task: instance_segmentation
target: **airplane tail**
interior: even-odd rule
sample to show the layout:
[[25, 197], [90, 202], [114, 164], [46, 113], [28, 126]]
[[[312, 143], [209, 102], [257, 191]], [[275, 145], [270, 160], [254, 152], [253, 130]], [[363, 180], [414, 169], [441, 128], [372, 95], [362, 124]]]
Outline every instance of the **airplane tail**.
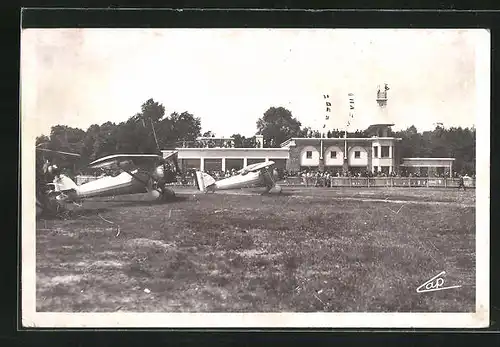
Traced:
[[195, 181], [197, 188], [201, 191], [206, 191], [207, 187], [208, 187], [212, 185], [217, 181], [214, 178], [206, 173], [200, 171], [196, 171]]
[[78, 187], [76, 183], [70, 178], [69, 177], [62, 174], [61, 174], [54, 180], [55, 190], [56, 191], [63, 191], [74, 190]]

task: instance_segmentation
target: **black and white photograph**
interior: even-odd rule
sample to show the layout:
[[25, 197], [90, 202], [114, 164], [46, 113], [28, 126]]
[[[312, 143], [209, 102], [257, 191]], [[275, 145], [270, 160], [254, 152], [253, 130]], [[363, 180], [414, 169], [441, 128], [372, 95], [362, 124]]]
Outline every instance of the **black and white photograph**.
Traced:
[[490, 32], [481, 29], [258, 29], [65, 28], [61, 29], [22, 29], [21, 48], [22, 284], [22, 324], [26, 327], [184, 328], [188, 327], [317, 328], [447, 328], [488, 327], [489, 321], [490, 44]]

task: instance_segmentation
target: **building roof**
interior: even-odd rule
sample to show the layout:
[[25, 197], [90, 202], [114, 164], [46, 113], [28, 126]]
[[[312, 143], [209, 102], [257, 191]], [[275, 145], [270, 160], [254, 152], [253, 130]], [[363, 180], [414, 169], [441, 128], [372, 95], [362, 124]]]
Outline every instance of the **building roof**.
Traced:
[[250, 150], [263, 151], [269, 151], [273, 150], [284, 151], [288, 151], [288, 148], [278, 147], [280, 148], [267, 147], [265, 148], [255, 147], [233, 148], [223, 147], [180, 147], [175, 149], [178, 151], [214, 151], [218, 151], [222, 150], [230, 152], [231, 151], [246, 151]]
[[420, 160], [427, 160], [431, 161], [444, 160], [448, 160], [453, 161], [456, 159], [454, 158], [439, 158], [431, 157], [433, 158], [425, 157], [414, 157], [410, 158], [403, 158], [401, 159], [411, 161], [413, 160], [415, 161]]
[[200, 136], [202, 137], [197, 137], [196, 140], [234, 140], [234, 138], [230, 137], [206, 137]]
[[[315, 142], [320, 140], [327, 141], [344, 141], [347, 139], [343, 137], [339, 138], [320, 138], [316, 137], [314, 138], [291, 138], [287, 140], [280, 144], [281, 147], [288, 145], [291, 141], [295, 140], [306, 141]], [[373, 136], [375, 137], [365, 137], [355, 138], [349, 137], [348, 136], [347, 141], [363, 141], [384, 140], [392, 140], [401, 141], [402, 139], [403, 138], [389, 137], [377, 137]]]

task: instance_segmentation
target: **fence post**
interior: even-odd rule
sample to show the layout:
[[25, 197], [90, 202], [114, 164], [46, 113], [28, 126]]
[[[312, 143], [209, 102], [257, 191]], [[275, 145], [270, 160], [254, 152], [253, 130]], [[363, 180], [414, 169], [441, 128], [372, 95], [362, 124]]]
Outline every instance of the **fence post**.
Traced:
[[445, 188], [447, 188], [447, 178], [446, 177], [444, 178]]

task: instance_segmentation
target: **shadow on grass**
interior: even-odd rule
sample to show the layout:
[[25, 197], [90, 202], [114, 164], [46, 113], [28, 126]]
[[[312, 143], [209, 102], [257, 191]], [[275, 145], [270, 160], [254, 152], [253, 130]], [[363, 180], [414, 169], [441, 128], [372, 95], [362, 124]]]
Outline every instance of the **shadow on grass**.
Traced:
[[80, 217], [86, 217], [93, 216], [110, 211], [110, 209], [106, 208], [88, 209], [81, 208], [73, 210], [69, 210], [55, 214], [46, 214], [36, 219], [39, 220], [43, 220], [47, 221], [52, 220], [59, 220], [76, 219]]
[[101, 200], [98, 202], [109, 203], [113, 203], [113, 207], [138, 206], [149, 206], [149, 205], [153, 206], [162, 205], [187, 201], [190, 198], [186, 196], [177, 196], [164, 200], [148, 200], [130, 199], [126, 200], [122, 199], [118, 200]]

